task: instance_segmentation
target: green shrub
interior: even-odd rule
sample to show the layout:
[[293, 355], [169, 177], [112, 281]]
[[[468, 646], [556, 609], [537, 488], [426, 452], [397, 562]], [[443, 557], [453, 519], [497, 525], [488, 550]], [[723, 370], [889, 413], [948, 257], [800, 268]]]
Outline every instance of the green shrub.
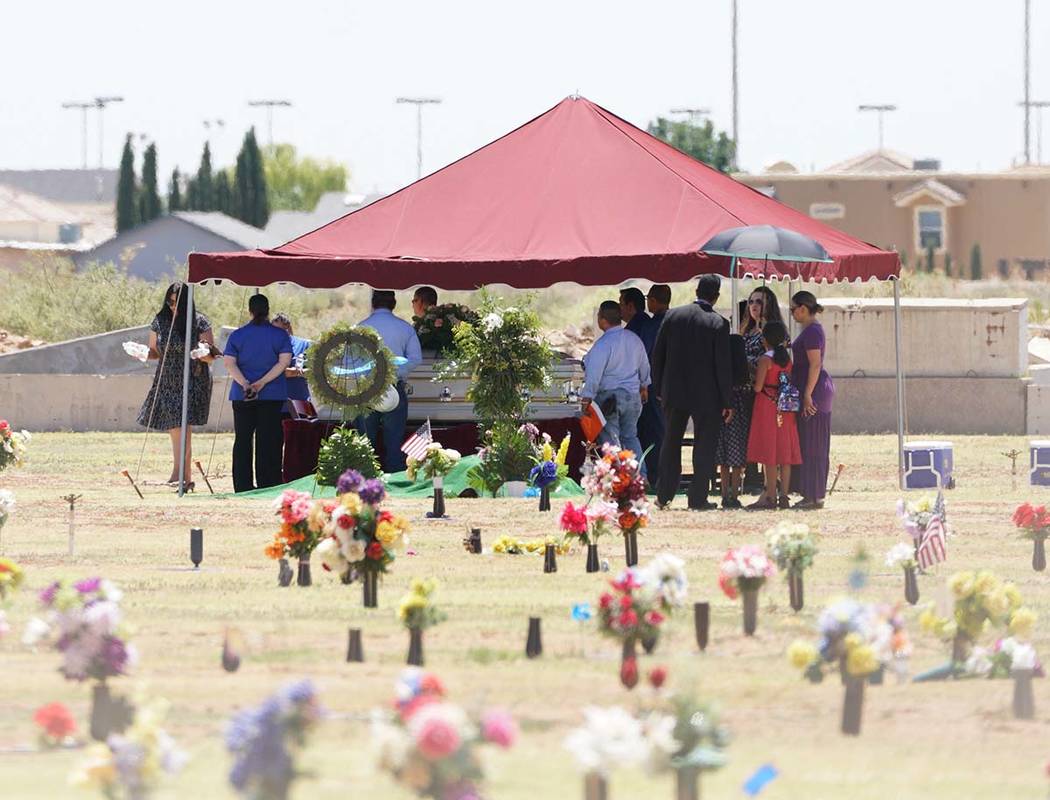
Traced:
[[502, 485], [508, 481], [525, 481], [535, 462], [537, 452], [535, 444], [524, 429], [511, 422], [501, 422], [493, 425], [492, 429], [487, 431], [483, 439], [483, 449], [479, 452], [480, 462], [468, 470], [467, 475], [468, 485], [480, 494], [487, 493], [494, 497]]
[[379, 477], [382, 473], [379, 462], [368, 438], [351, 428], [336, 428], [322, 444], [318, 458], [317, 483], [327, 486], [335, 486], [342, 473], [349, 469], [357, 470], [366, 478]]

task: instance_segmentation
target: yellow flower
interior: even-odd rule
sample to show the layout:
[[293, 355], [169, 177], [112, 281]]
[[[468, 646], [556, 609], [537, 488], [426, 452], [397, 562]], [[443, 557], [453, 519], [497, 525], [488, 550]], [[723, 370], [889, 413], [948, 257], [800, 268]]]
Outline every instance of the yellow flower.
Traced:
[[967, 571], [955, 573], [948, 581], [949, 588], [957, 598], [965, 597], [973, 593], [974, 589], [975, 577], [973, 572]]
[[1003, 588], [1003, 590], [1009, 600], [1011, 608], [1015, 609], [1020, 608], [1022, 602], [1022, 598], [1020, 593], [1016, 586], [1012, 583], [1006, 583]]
[[851, 632], [845, 637], [843, 643], [845, 648], [848, 652], [853, 649], [862, 645], [863, 641], [862, 637], [856, 632]]
[[571, 439], [571, 435], [567, 433], [561, 442], [555, 461], [555, 463], [561, 466], [565, 465], [567, 458], [568, 451]]
[[388, 521], [382, 521], [377, 524], [375, 534], [376, 539], [388, 549], [400, 536], [400, 530], [396, 525]]
[[804, 669], [817, 660], [818, 654], [816, 647], [810, 642], [803, 640], [796, 640], [788, 647], [787, 654], [789, 662], [797, 669]]
[[85, 759], [70, 777], [70, 784], [83, 788], [96, 788], [104, 790], [115, 785], [117, 781], [117, 771], [109, 746], [98, 744], [89, 748], [85, 755]]
[[878, 669], [879, 663], [872, 648], [868, 645], [858, 645], [849, 649], [847, 653], [846, 665], [846, 669], [849, 674], [853, 676], [862, 676], [870, 674], [874, 672]]
[[948, 620], [939, 616], [935, 611], [932, 603], [927, 608], [920, 613], [919, 620], [920, 628], [927, 633], [938, 636], [943, 636], [945, 627], [949, 624]]
[[427, 601], [425, 597], [417, 594], [407, 594], [400, 601], [397, 613], [399, 620], [404, 621], [408, 616], [411, 611], [427, 607]]
[[1009, 623], [1009, 631], [1011, 635], [1023, 639], [1028, 639], [1031, 635], [1035, 623], [1037, 619], [1037, 613], [1026, 607], [1021, 607], [1012, 613]]
[[549, 442], [545, 442], [542, 449], [542, 461], [549, 461], [553, 459], [553, 450], [551, 445]]
[[348, 510], [351, 514], [356, 515], [361, 511], [362, 506], [360, 498], [356, 493], [350, 492], [346, 492], [340, 497], [342, 506]]

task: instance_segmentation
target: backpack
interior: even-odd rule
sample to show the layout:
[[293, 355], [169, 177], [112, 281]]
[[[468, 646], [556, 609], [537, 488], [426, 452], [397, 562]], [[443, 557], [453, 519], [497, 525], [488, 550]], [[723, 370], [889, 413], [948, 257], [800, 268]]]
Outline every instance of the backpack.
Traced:
[[778, 377], [779, 387], [776, 403], [778, 412], [784, 413], [793, 412], [797, 413], [801, 410], [800, 394], [799, 390], [790, 381], [786, 372], [781, 372]]

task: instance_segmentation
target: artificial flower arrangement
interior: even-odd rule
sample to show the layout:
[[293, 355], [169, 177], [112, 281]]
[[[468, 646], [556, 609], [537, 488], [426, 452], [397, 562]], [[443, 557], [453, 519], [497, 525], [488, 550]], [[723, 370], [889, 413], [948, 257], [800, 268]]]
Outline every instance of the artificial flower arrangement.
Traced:
[[234, 756], [234, 763], [229, 774], [230, 785], [242, 796], [256, 800], [287, 800], [293, 783], [302, 773], [295, 765], [296, 754], [306, 745], [307, 737], [322, 715], [314, 687], [308, 679], [283, 687], [259, 706], [240, 711], [230, 720], [225, 736], [227, 750]]
[[1050, 514], [1044, 505], [1034, 507], [1026, 502], [1017, 508], [1012, 517], [1015, 526], [1022, 531], [1023, 538], [1030, 539], [1033, 543], [1033, 550], [1032, 565], [1034, 570], [1041, 571], [1046, 569], [1045, 541], [1050, 533]]
[[422, 635], [423, 631], [445, 620], [447, 616], [435, 604], [432, 597], [438, 586], [437, 581], [431, 578], [423, 579], [415, 578], [411, 580], [409, 592], [402, 597], [397, 610], [398, 619], [410, 633], [410, 642], [407, 663], [416, 666], [424, 666]]
[[766, 544], [767, 552], [781, 571], [785, 573], [789, 586], [790, 606], [798, 612], [804, 606], [803, 572], [812, 565], [814, 557], [817, 552], [816, 535], [806, 524], [781, 522], [766, 532]]
[[32, 437], [28, 431], [14, 432], [7, 420], [0, 419], [0, 472], [12, 465], [21, 466], [25, 459], [28, 448], [28, 444]]
[[539, 489], [541, 493], [540, 506], [541, 512], [550, 510], [549, 495], [556, 492], [561, 480], [568, 476], [567, 456], [571, 438], [570, 434], [566, 433], [556, 453], [553, 449], [550, 436], [544, 432], [542, 445], [533, 467], [529, 473], [528, 480], [531, 485]]
[[444, 687], [436, 676], [411, 667], [401, 674], [396, 686], [396, 697], [393, 710], [376, 710], [372, 717], [372, 740], [376, 749], [378, 766], [416, 796], [445, 800], [479, 800], [484, 776], [479, 750], [483, 744], [492, 744], [508, 750], [517, 739], [517, 727], [510, 714], [492, 708], [474, 716], [447, 700]]
[[60, 671], [68, 680], [83, 681], [90, 678], [102, 682], [109, 678], [124, 675], [135, 663], [137, 656], [134, 646], [127, 641], [128, 633], [121, 620], [120, 600], [123, 594], [112, 582], [96, 577], [72, 583], [57, 580], [40, 593], [39, 599], [45, 616], [32, 619], [27, 625], [23, 642], [32, 647], [42, 641], [50, 641], [63, 657]]
[[461, 304], [449, 303], [432, 306], [426, 310], [422, 316], [414, 316], [412, 321], [422, 349], [435, 351], [440, 356], [453, 347], [455, 329], [460, 323], [465, 322], [473, 325], [478, 322], [478, 315], [470, 308]]
[[569, 552], [570, 544], [565, 541], [559, 541], [552, 537], [535, 540], [521, 540], [509, 535], [505, 534], [498, 537], [492, 544], [492, 553], [511, 555], [532, 554], [543, 554], [548, 546], [553, 546], [557, 555], [563, 555]]
[[363, 579], [365, 607], [375, 607], [378, 575], [387, 573], [397, 554], [403, 552], [407, 545], [408, 524], [405, 519], [379, 507], [386, 495], [382, 482], [377, 479], [366, 479], [352, 470], [344, 474], [338, 482], [339, 500], [325, 520], [323, 528], [325, 535], [316, 549], [325, 570], [334, 572], [348, 582], [358, 575]]
[[904, 573], [905, 585], [905, 597], [908, 602], [913, 605], [917, 603], [919, 598], [919, 593], [916, 575], [916, 570], [918, 566], [914, 546], [905, 542], [898, 542], [887, 551], [885, 558], [886, 567], [901, 569]]
[[757, 593], [767, 580], [776, 574], [776, 567], [761, 547], [754, 545], [742, 545], [726, 552], [719, 566], [719, 586], [729, 599], [735, 599], [738, 595], [743, 597], [743, 621], [745, 635], [752, 636], [757, 628]]
[[188, 759], [162, 727], [168, 708], [167, 702], [159, 700], [146, 703], [140, 703], [130, 727], [122, 733], [111, 734], [105, 743], [93, 746], [71, 777], [71, 783], [84, 788], [96, 788], [106, 799], [147, 800], [158, 786], [164, 774], [177, 774]]
[[940, 617], [932, 603], [920, 614], [919, 620], [922, 630], [943, 640], [953, 642], [951, 663], [918, 676], [915, 680], [935, 680], [970, 674], [986, 674], [990, 677], [999, 677], [1003, 670], [983, 669], [990, 652], [994, 654], [1003, 649], [1000, 641], [991, 652], [978, 646], [981, 636], [989, 629], [1001, 629], [1021, 642], [1030, 636], [1036, 617], [1034, 612], [1023, 605], [1022, 597], [1014, 584], [1005, 582], [988, 570], [956, 572], [947, 582], [953, 598], [954, 607], [950, 617]]
[[407, 478], [411, 481], [416, 481], [420, 473], [428, 480], [442, 478], [452, 471], [461, 459], [461, 454], [456, 450], [443, 448], [441, 444], [436, 442], [431, 442], [426, 448], [424, 455], [418, 459], [411, 457], [407, 459]]
[[53, 702], [40, 707], [34, 712], [33, 719], [39, 729], [38, 737], [41, 745], [44, 749], [51, 749], [75, 744], [76, 723], [70, 711], [63, 703]]
[[13, 560], [8, 558], [0, 557], [0, 602], [7, 600], [10, 595], [17, 591], [24, 581], [24, 571], [22, 567]]
[[571, 501], [567, 502], [560, 517], [560, 525], [564, 535], [564, 541], [579, 542], [587, 546], [586, 572], [599, 572], [600, 566], [597, 547], [598, 538], [611, 531], [616, 524], [618, 513], [618, 506], [613, 502], [591, 497], [586, 505], [576, 507]]
[[598, 621], [600, 632], [618, 640], [623, 644], [620, 678], [624, 686], [631, 690], [637, 684], [638, 674], [635, 644], [640, 641], [647, 652], [652, 650], [658, 641], [661, 626], [667, 616], [684, 605], [688, 591], [683, 561], [669, 554], [661, 554], [642, 569], [628, 568], [609, 583], [612, 591], [603, 592], [599, 599]]
[[646, 493], [646, 482], [641, 473], [641, 465], [633, 452], [620, 449], [610, 444], [604, 444], [600, 457], [591, 459], [585, 464], [581, 484], [590, 497], [617, 504], [617, 524], [624, 537], [626, 561], [629, 567], [638, 563], [637, 532], [648, 525], [650, 508]]
[[822, 682], [826, 668], [835, 664], [846, 686], [843, 707], [841, 730], [846, 735], [860, 735], [865, 682], [881, 683], [885, 667], [894, 666], [902, 676], [905, 669], [905, 660], [911, 651], [903, 620], [896, 607], [860, 603], [848, 597], [834, 602], [822, 611], [818, 619], [819, 640], [817, 645], [799, 639], [788, 647], [788, 657], [793, 666], [803, 671], [805, 677], [812, 682]]
[[721, 724], [717, 710], [687, 694], [661, 691], [667, 672], [659, 668], [650, 672], [649, 681], [653, 688], [650, 701], [641, 705], [635, 714], [620, 706], [583, 708], [585, 724], [573, 730], [565, 739], [564, 746], [573, 756], [586, 777], [585, 798], [606, 797], [608, 779], [615, 768], [641, 765], [650, 775], [674, 770], [677, 781], [677, 796], [683, 800], [699, 798], [698, 781], [701, 772], [716, 770], [727, 763], [725, 749], [729, 741], [728, 730]]
[[311, 554], [323, 536], [323, 514], [315, 513], [319, 508], [322, 512], [329, 505], [335, 506], [329, 501], [315, 501], [310, 493], [287, 489], [274, 502], [274, 512], [281, 520], [281, 527], [275, 534], [273, 542], [267, 546], [265, 553], [274, 560], [296, 558], [299, 562], [298, 583], [301, 587], [310, 585], [309, 561]]

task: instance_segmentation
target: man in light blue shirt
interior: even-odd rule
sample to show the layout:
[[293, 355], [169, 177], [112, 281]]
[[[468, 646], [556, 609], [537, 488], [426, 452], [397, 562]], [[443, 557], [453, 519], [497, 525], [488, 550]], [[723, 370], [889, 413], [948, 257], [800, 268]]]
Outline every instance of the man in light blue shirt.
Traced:
[[584, 358], [585, 381], [581, 396], [585, 407], [591, 402], [597, 402], [606, 419], [606, 424], [599, 436], [599, 443], [610, 443], [633, 451], [641, 460], [641, 447], [637, 433], [637, 425], [643, 403], [647, 400], [650, 381], [650, 366], [643, 342], [635, 333], [621, 328], [621, 310], [617, 301], [605, 301], [599, 306], [598, 325], [603, 332]]
[[397, 368], [397, 390], [400, 402], [395, 410], [385, 413], [374, 412], [358, 419], [357, 425], [368, 437], [377, 452], [379, 431], [382, 427], [384, 448], [382, 463], [384, 471], [390, 473], [402, 471], [406, 466], [406, 457], [400, 448], [404, 441], [408, 403], [404, 382], [405, 377], [422, 361], [420, 342], [412, 325], [392, 314], [396, 304], [394, 292], [375, 290], [372, 294], [372, 314], [358, 324], [375, 330], [393, 355], [403, 357], [406, 361]]

